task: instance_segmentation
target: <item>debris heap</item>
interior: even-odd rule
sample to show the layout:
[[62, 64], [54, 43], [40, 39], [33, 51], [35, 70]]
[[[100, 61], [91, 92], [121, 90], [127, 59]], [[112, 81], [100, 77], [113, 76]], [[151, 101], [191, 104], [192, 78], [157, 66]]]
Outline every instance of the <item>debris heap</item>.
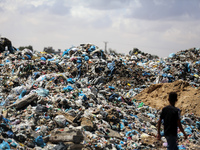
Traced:
[[200, 123], [198, 106], [199, 102], [199, 96], [198, 88], [200, 83], [199, 76], [199, 53], [200, 49], [192, 49], [172, 54], [168, 57], [164, 59], [136, 50], [130, 51], [129, 55], [111, 54], [107, 54], [95, 45], [91, 44], [82, 44], [79, 46], [70, 48], [65, 50], [62, 55], [34, 51], [27, 49], [20, 51], [16, 51], [13, 55], [6, 51], [0, 54], [0, 126], [0, 149], [45, 149], [49, 150], [74, 149], [111, 149], [115, 150], [132, 149], [158, 149], [166, 147], [167, 143], [163, 136], [161, 141], [156, 141], [157, 130], [156, 128], [160, 110], [163, 106], [167, 105], [167, 94], [172, 91], [177, 91], [179, 100], [177, 106], [182, 109], [182, 114], [181, 121], [189, 138], [188, 142], [183, 141], [183, 136], [179, 131], [179, 149], [193, 148], [197, 150], [200, 140], [199, 135]]

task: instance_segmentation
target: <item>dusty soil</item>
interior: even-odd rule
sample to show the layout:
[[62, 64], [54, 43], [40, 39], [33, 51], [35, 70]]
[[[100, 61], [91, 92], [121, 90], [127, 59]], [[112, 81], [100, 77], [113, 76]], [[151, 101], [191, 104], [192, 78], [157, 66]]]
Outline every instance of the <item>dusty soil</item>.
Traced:
[[198, 89], [195, 88], [190, 86], [189, 83], [186, 82], [181, 80], [179, 80], [172, 83], [166, 83], [154, 84], [149, 87], [145, 89], [140, 93], [133, 98], [134, 99], [141, 100], [144, 104], [152, 107], [157, 109], [161, 109], [169, 104], [168, 99], [168, 94], [171, 92], [177, 92], [178, 96], [178, 100], [176, 104], [176, 107], [180, 108], [182, 111], [181, 113], [182, 115], [186, 113], [193, 113], [198, 116], [200, 116], [200, 88]]

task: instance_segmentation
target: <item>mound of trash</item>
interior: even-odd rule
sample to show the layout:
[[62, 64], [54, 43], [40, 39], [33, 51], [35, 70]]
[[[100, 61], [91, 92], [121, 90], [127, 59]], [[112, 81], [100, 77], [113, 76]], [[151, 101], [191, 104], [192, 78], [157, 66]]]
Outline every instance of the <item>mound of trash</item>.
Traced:
[[157, 121], [159, 117], [161, 108], [167, 104], [167, 96], [169, 92], [174, 91], [178, 92], [178, 100], [177, 105], [182, 111], [181, 121], [190, 141], [185, 141], [182, 133], [178, 132], [179, 149], [184, 149], [188, 148], [199, 149], [200, 137], [200, 122], [198, 106], [198, 91], [200, 83], [199, 74], [199, 55], [200, 49], [192, 48], [194, 49], [179, 52], [164, 59], [158, 57], [150, 54], [144, 53], [137, 49], [130, 51], [129, 55], [124, 55], [113, 53], [107, 54], [97, 46], [93, 44], [83, 44], [68, 48], [63, 53], [52, 51], [52, 53], [33, 51], [27, 48], [20, 51], [3, 51], [0, 55], [0, 149], [40, 149], [51, 150], [74, 149], [90, 150], [93, 149], [110, 149], [114, 150], [133, 149], [157, 149], [166, 148], [167, 145], [166, 140], [163, 136], [163, 127], [161, 131], [162, 138], [160, 142], [156, 140], [157, 130]]
[[176, 107], [180, 108], [182, 112], [182, 114], [189, 113], [191, 114], [192, 113], [198, 116], [200, 116], [200, 110], [198, 106], [200, 105], [200, 93], [199, 88], [194, 88], [189, 85], [190, 84], [186, 82], [181, 80], [177, 80], [179, 81], [175, 81], [172, 83], [165, 83], [153, 84], [149, 87], [145, 89], [133, 98], [134, 99], [139, 99], [147, 105], [157, 109], [161, 109], [165, 106], [169, 105], [168, 98], [169, 93], [172, 92], [177, 92], [178, 96], [178, 100], [176, 104]]

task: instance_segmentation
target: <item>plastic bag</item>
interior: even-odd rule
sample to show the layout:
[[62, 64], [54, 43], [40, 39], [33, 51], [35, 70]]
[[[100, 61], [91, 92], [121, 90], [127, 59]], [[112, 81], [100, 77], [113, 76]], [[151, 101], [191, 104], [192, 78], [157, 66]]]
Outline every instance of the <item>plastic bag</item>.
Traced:
[[45, 57], [41, 57], [41, 60], [46, 61], [46, 58]]
[[46, 144], [44, 142], [42, 136], [38, 136], [35, 140], [35, 143], [39, 146], [43, 148]]
[[74, 82], [72, 78], [68, 78], [67, 81], [69, 83], [73, 84]]
[[53, 148], [52, 150], [67, 150], [68, 147], [63, 143], [62, 142], [60, 143]]
[[25, 96], [27, 91], [25, 90], [23, 90], [20, 95], [19, 98], [20, 99], [24, 97]]
[[56, 123], [57, 123], [59, 127], [65, 127], [66, 123], [66, 118], [62, 115], [57, 115], [54, 119]]
[[72, 86], [66, 86], [68, 87], [64, 87], [63, 90], [64, 91], [72, 91], [73, 90]]
[[36, 93], [40, 96], [41, 96], [45, 97], [49, 95], [49, 90], [40, 88], [37, 90], [36, 89]]
[[2, 150], [6, 150], [10, 149], [10, 145], [6, 142], [4, 140], [0, 145], [0, 149]]

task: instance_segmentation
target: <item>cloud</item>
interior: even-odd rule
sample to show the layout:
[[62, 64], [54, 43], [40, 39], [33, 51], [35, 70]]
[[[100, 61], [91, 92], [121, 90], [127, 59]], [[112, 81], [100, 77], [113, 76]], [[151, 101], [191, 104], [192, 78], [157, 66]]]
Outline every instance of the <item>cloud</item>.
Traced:
[[42, 10], [42, 8], [41, 7], [37, 7], [31, 4], [25, 4], [23, 5], [22, 5], [17, 8], [18, 9], [17, 13], [18, 12], [22, 15], [30, 14], [31, 13], [32, 14], [37, 13], [37, 12]]
[[96, 29], [103, 28], [108, 28], [112, 26], [112, 21], [110, 17], [108, 16], [105, 16], [101, 17], [97, 19], [95, 19], [92, 23], [93, 28], [98, 28]]
[[47, 0], [40, 1], [38, 0], [32, 0], [28, 1], [24, 0], [12, 1], [14, 0], [9, 0], [5, 1], [5, 0], [4, 1], [0, 3], [0, 8], [4, 8], [3, 10], [8, 13], [14, 12], [15, 13], [20, 13], [20, 15], [33, 14], [39, 13], [43, 13], [45, 12], [50, 13], [54, 15], [62, 16], [67, 15], [70, 13], [70, 8], [71, 3], [67, 1], [63, 0], [58, 0], [60, 1], [54, 0], [49, 1]]
[[112, 10], [124, 8], [129, 5], [130, 0], [94, 0], [96, 1], [92, 0], [88, 0], [85, 6], [90, 8], [92, 9], [107, 10]]
[[142, 0], [138, 2], [140, 3], [139, 8], [137, 4], [136, 6], [136, 1], [133, 1], [129, 8], [127, 10], [126, 17], [136, 18], [140, 19], [155, 20], [175, 19], [177, 19], [177, 17], [180, 17], [184, 19], [187, 18], [199, 19], [199, 13], [200, 5], [200, 1], [196, 0], [189, 1], [187, 0], [159, 0], [161, 1], [156, 0], [152, 1], [148, 0]]
[[1, 0], [0, 3], [0, 12], [3, 12], [4, 10], [4, 6], [5, 0]]
[[69, 24], [73, 24], [73, 27], [82, 27], [82, 28], [90, 30], [91, 28], [95, 28], [99, 29], [101, 28], [103, 29], [111, 27], [113, 23], [113, 19], [114, 17], [112, 12], [108, 13], [107, 11], [103, 11], [94, 9], [91, 9], [87, 7], [81, 6], [75, 6], [77, 7], [72, 7], [69, 20], [70, 20]]
[[137, 47], [143, 51], [161, 56], [165, 56], [172, 52], [174, 52], [184, 48], [198, 47], [200, 35], [200, 24], [198, 11], [200, 7], [200, 1], [196, 0], [188, 1], [190, 0], [28, 0], [0, 0], [0, 20], [1, 34], [11, 39], [16, 47], [20, 46], [33, 45], [34, 49], [42, 51], [44, 47], [52, 46], [56, 49], [59, 48], [64, 49], [68, 48], [72, 45], [78, 46], [81, 43], [89, 42], [95, 44], [104, 50], [104, 45], [103, 41], [108, 41], [108, 48], [116, 49], [119, 52], [127, 52], [135, 47]]
[[70, 13], [70, 11], [71, 7], [66, 5], [65, 2], [65, 0], [58, 0], [60, 1], [55, 1], [51, 7], [50, 6], [49, 11], [53, 13], [54, 14], [59, 15], [63, 16], [61, 15], [66, 15]]

